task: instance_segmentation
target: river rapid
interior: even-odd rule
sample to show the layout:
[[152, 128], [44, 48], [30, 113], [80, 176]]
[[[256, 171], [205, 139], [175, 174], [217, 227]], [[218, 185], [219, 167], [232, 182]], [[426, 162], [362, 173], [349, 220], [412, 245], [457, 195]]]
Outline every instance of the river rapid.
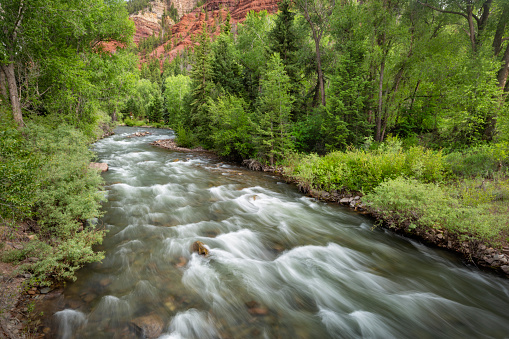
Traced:
[[[509, 281], [466, 266], [456, 257], [446, 252], [430, 248], [375, 227], [372, 220], [340, 206], [316, 201], [299, 193], [295, 186], [284, 183], [281, 178], [220, 162], [198, 153], [173, 152], [148, 145], [151, 141], [173, 137], [172, 131], [122, 127], [115, 134], [93, 145], [99, 161], [109, 163], [109, 171], [104, 174], [107, 201], [104, 205], [105, 216], [98, 223], [109, 232], [99, 249], [106, 252], [102, 263], [91, 264], [79, 271], [76, 282], [67, 284], [63, 294], [46, 302], [51, 325], [47, 337], [68, 338], [293, 338], [509, 338]], [[211, 252], [206, 258], [190, 251], [194, 241], [202, 241]], [[151, 136], [127, 138], [136, 131], [151, 131]]]

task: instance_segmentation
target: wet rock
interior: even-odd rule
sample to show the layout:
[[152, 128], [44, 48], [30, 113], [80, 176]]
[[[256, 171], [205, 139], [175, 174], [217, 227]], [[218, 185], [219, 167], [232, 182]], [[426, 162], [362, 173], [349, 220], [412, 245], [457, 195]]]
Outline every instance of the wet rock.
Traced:
[[164, 304], [169, 311], [173, 312], [175, 311], [177, 307], [176, 302], [173, 296], [169, 296], [165, 301]]
[[105, 278], [100, 280], [99, 284], [101, 287], [105, 287], [111, 284], [112, 283], [112, 279], [110, 278]]
[[108, 165], [105, 163], [90, 163], [89, 167], [92, 169], [94, 169], [98, 170], [102, 172], [104, 172], [108, 171]]
[[177, 268], [181, 268], [185, 266], [187, 264], [187, 260], [186, 258], [181, 256], [180, 258], [179, 256], [179, 262], [175, 265]]
[[87, 303], [89, 303], [98, 297], [97, 296], [97, 295], [93, 293], [90, 293], [86, 294], [82, 296], [82, 300]]
[[509, 265], [504, 265], [500, 267], [504, 273], [509, 275]]
[[260, 305], [258, 302], [254, 301], [245, 302], [248, 309], [248, 312], [252, 315], [267, 315], [269, 312], [268, 308]]
[[164, 324], [163, 320], [156, 314], [153, 314], [136, 318], [132, 322], [134, 325], [141, 329], [142, 333], [145, 338], [156, 338], [160, 336], [163, 332]]
[[127, 138], [140, 137], [150, 135], [151, 135], [151, 133], [147, 131], [143, 132], [137, 132], [130, 135], [126, 137], [129, 137]]
[[350, 198], [343, 198], [338, 201], [342, 204], [349, 204], [350, 202]]
[[209, 254], [209, 251], [201, 241], [197, 241], [192, 244], [192, 248], [191, 251], [194, 252], [198, 253], [199, 255], [206, 256]]
[[277, 253], [280, 253], [284, 251], [285, 249], [283, 245], [276, 243], [275, 243], [271, 245], [271, 249]]
[[46, 288], [42, 288], [40, 291], [41, 294], [47, 294], [53, 290], [49, 287], [44, 287]]

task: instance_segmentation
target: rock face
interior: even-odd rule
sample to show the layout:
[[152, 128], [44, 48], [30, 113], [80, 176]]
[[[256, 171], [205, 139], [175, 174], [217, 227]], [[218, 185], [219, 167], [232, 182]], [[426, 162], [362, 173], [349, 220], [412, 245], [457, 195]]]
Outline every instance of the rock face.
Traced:
[[162, 19], [167, 9], [167, 4], [165, 0], [156, 0], [150, 2], [148, 7], [144, 9], [144, 10], [130, 16], [130, 19], [134, 21], [136, 29], [134, 37], [134, 41], [137, 45], [142, 38], [146, 38], [153, 35], [158, 35], [161, 29], [161, 25]]
[[171, 26], [172, 38], [164, 44], [156, 48], [149, 56], [151, 58], [158, 58], [161, 64], [167, 59], [172, 60], [181, 52], [187, 48], [191, 48], [195, 45], [191, 38], [195, 36], [201, 31], [203, 23], [207, 24], [210, 36], [216, 36], [220, 34], [220, 26], [226, 19], [228, 11], [230, 12], [232, 28], [235, 30], [236, 25], [244, 20], [249, 11], [257, 11], [266, 10], [270, 13], [277, 13], [279, 0], [209, 0], [204, 5], [195, 8], [198, 0], [158, 0], [150, 2], [150, 7], [129, 17], [134, 21], [136, 28], [134, 42], [138, 44], [141, 39], [146, 38], [154, 34], [157, 35], [161, 30], [161, 22], [164, 15], [165, 7], [168, 11], [171, 3], [177, 10], [180, 18], [179, 22]]

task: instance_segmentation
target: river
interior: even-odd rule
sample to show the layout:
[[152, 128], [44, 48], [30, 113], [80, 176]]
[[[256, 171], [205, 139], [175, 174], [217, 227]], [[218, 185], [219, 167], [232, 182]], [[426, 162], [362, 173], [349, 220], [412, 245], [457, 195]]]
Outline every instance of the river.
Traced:
[[[91, 264], [79, 271], [76, 282], [67, 284], [62, 295], [46, 302], [51, 312], [51, 331], [48, 336], [62, 338], [284, 338], [509, 338], [509, 281], [466, 266], [455, 256], [440, 250], [432, 249], [374, 226], [372, 220], [340, 206], [316, 201], [299, 193], [295, 186], [284, 183], [280, 178], [264, 173], [254, 172], [195, 153], [173, 152], [148, 145], [152, 141], [173, 136], [172, 131], [151, 129], [120, 127], [115, 134], [93, 145], [99, 161], [109, 163], [109, 171], [105, 173], [107, 201], [104, 205], [105, 216], [98, 223], [109, 231], [100, 249], [106, 252], [102, 263]], [[211, 252], [206, 257], [190, 252], [194, 241], [202, 241]], [[150, 136], [127, 138], [135, 131], [151, 131]]]

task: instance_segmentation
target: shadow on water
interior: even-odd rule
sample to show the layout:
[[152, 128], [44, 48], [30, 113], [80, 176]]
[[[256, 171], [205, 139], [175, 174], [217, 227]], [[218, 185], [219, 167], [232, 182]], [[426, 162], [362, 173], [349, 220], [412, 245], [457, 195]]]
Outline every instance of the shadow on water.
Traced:
[[[373, 227], [371, 220], [339, 206], [322, 203], [301, 195], [296, 188], [264, 173], [253, 172], [192, 153], [173, 152], [149, 146], [150, 141], [172, 136], [170, 131], [151, 129], [152, 135], [134, 138], [126, 137], [142, 128], [119, 128], [114, 136], [99, 141], [94, 147], [99, 159], [111, 168], [104, 176], [108, 201], [104, 204], [105, 216], [101, 221], [109, 233], [100, 247], [107, 254], [103, 262], [89, 265], [78, 272], [78, 281], [67, 284], [63, 293], [45, 302], [50, 337], [63, 338], [252, 338], [427, 338], [506, 337], [509, 332], [509, 282], [466, 268], [456, 257]], [[199, 239], [210, 251], [207, 258], [191, 252], [191, 244]]]

